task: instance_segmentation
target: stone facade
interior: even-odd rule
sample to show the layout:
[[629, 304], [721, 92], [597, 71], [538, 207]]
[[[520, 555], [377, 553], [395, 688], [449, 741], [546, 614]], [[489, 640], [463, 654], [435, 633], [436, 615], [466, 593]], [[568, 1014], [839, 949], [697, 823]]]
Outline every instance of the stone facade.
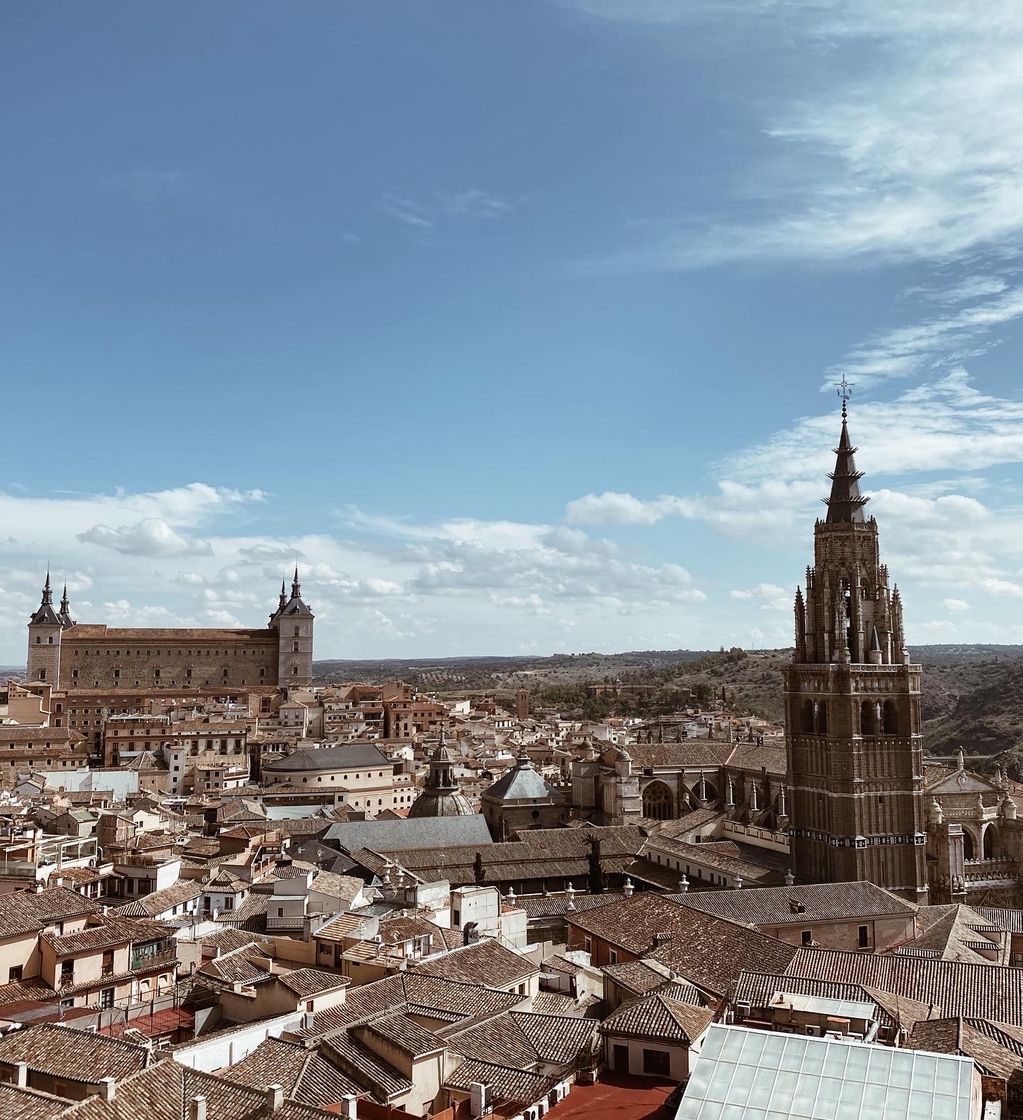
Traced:
[[827, 518], [816, 523], [814, 567], [807, 569], [806, 597], [796, 591], [795, 658], [784, 671], [791, 852], [795, 874], [804, 881], [870, 881], [914, 901], [927, 901], [921, 712], [921, 667], [911, 664], [905, 645], [901, 599], [897, 588], [889, 589], [888, 568], [880, 563], [877, 522], [866, 518], [844, 410]]
[[929, 767], [925, 793], [928, 817], [928, 863], [932, 903], [965, 902], [971, 905], [1018, 905], [1020, 861], [1023, 856], [1023, 824], [1018, 815], [1019, 790], [1000, 770], [993, 780], [966, 770], [964, 754], [960, 751], [956, 768], [949, 773], [944, 767]]
[[100, 624], [78, 624], [71, 618], [66, 589], [59, 613], [53, 607], [49, 573], [44, 586], [41, 603], [28, 625], [28, 681], [51, 684], [54, 689], [71, 693], [82, 690], [237, 689], [265, 687], [288, 688], [311, 684], [312, 677], [314, 615], [302, 600], [297, 568], [289, 598], [283, 582], [278, 606], [265, 629], [223, 629], [115, 628]]

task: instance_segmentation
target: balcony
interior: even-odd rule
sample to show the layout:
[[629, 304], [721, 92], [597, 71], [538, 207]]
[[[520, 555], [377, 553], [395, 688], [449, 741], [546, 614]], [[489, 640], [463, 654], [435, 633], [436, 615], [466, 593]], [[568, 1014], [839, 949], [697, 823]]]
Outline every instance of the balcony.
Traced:
[[1019, 867], [1016, 860], [1005, 858], [995, 858], [991, 859], [966, 860], [964, 864], [964, 887], [967, 891], [987, 889], [998, 887], [1011, 887], [1019, 884]]
[[300, 915], [280, 916], [266, 916], [266, 930], [303, 930], [305, 922], [305, 915]]
[[175, 946], [165, 947], [156, 952], [133, 951], [131, 958], [131, 971], [144, 971], [177, 963], [177, 955]]

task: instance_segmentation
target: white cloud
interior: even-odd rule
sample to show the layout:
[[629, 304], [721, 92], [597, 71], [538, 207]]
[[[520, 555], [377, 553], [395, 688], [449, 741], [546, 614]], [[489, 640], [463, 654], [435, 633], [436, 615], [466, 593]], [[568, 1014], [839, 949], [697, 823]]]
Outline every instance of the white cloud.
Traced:
[[115, 529], [105, 525], [96, 525], [76, 536], [81, 543], [92, 544], [126, 554], [153, 557], [166, 557], [192, 555], [211, 555], [213, 550], [209, 541], [183, 537], [160, 518], [148, 518], [131, 525], [123, 525]]
[[[945, 261], [982, 250], [996, 257], [1018, 249], [1023, 235], [1023, 137], [1015, 112], [1023, 94], [1023, 7], [1013, 0], [963, 4], [903, 0], [576, 0], [575, 7], [600, 18], [660, 26], [658, 41], [713, 28], [718, 49], [733, 43], [737, 60], [752, 43], [766, 56], [790, 61], [775, 83], [758, 82], [751, 105], [779, 158], [761, 170], [746, 166], [732, 198], [724, 191], [720, 213], [684, 217], [676, 233], [628, 254], [632, 263], [678, 269], [750, 259]], [[733, 221], [728, 205], [742, 202], [743, 221]], [[778, 184], [778, 163], [790, 170], [790, 177]], [[753, 195], [749, 182], [772, 184]], [[764, 92], [783, 88], [782, 77], [790, 82], [787, 93]]]
[[509, 213], [517, 205], [514, 201], [474, 187], [469, 187], [464, 189], [447, 193], [441, 196], [440, 202], [445, 214], [456, 217], [499, 218]]
[[944, 605], [947, 610], [954, 613], [963, 613], [970, 610], [970, 606], [968, 602], [962, 599], [952, 598], [945, 598]]
[[750, 589], [737, 589], [729, 592], [732, 599], [753, 601], [761, 610], [789, 612], [793, 609], [793, 593], [780, 586], [768, 583], [761, 583]]

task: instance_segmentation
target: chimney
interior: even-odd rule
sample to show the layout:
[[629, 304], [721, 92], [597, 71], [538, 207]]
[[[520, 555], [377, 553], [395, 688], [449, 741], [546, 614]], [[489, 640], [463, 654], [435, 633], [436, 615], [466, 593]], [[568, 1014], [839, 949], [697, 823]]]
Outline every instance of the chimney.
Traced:
[[280, 1110], [284, 1102], [284, 1090], [282, 1085], [278, 1084], [269, 1084], [266, 1089], [266, 1096], [268, 1111], [275, 1112]]
[[353, 1095], [347, 1094], [342, 1098], [339, 1114], [344, 1120], [357, 1120], [357, 1097]]
[[667, 932], [659, 932], [654, 934], [652, 945], [655, 948], [670, 941], [673, 936]]
[[108, 1102], [114, 1100], [116, 1089], [116, 1080], [112, 1077], [108, 1076], [103, 1078], [99, 1081], [101, 1099]]
[[15, 1079], [14, 1084], [19, 1088], [26, 1088], [28, 1084], [28, 1065], [25, 1061], [20, 1061], [15, 1064]]

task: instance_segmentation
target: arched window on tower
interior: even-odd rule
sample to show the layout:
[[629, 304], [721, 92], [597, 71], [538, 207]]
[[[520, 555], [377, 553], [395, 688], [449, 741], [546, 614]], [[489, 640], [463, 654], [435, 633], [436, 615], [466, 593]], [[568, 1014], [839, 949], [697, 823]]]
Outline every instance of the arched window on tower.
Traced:
[[656, 781], [649, 784], [643, 791], [643, 815], [648, 818], [658, 820], [668, 820], [674, 818], [674, 799], [670, 789], [664, 782]]
[[802, 703], [801, 716], [801, 730], [805, 733], [813, 733], [815, 728], [814, 707], [814, 702], [808, 699]]
[[899, 725], [897, 708], [893, 701], [889, 700], [884, 702], [882, 713], [883, 731], [884, 735], [897, 735], [899, 732]]
[[828, 730], [828, 710], [826, 701], [819, 701], [815, 703], [815, 721], [816, 725], [815, 729], [818, 734], [827, 734]]
[[875, 736], [879, 733], [878, 724], [878, 706], [876, 701], [866, 700], [861, 703], [860, 710], [860, 719], [861, 735], [866, 736]]

